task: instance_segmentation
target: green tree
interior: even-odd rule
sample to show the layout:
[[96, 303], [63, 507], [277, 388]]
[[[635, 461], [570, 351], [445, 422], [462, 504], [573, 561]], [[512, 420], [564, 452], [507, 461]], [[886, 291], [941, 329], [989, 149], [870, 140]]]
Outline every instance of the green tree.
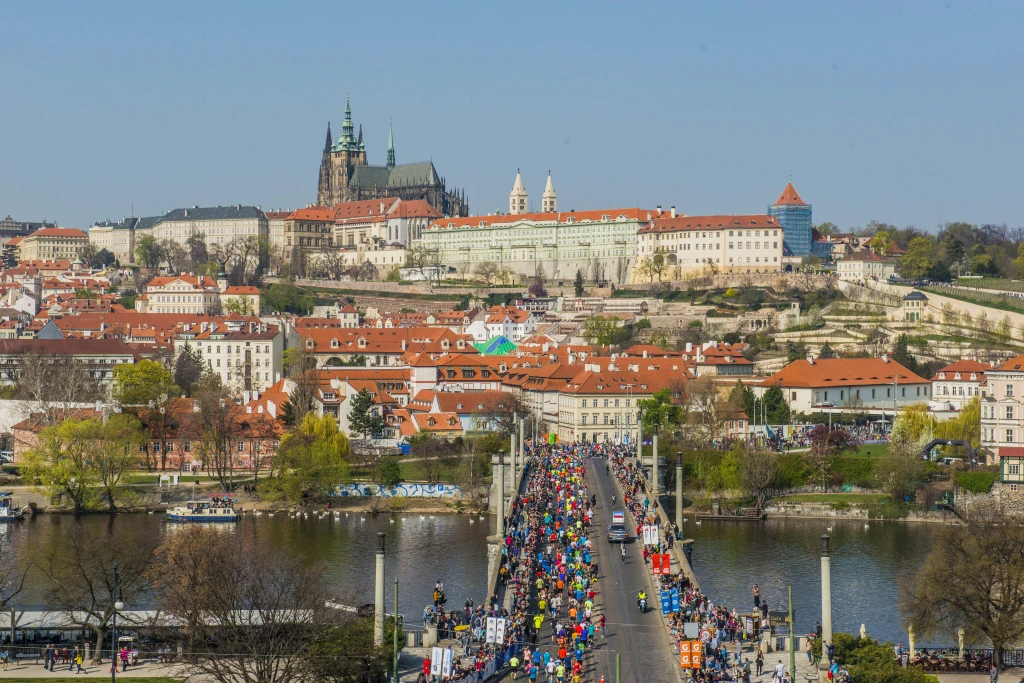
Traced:
[[894, 361], [905, 367], [912, 372], [916, 373], [920, 365], [916, 358], [909, 352], [908, 343], [908, 338], [906, 334], [901, 334], [897, 337], [892, 356]]
[[787, 343], [786, 349], [787, 351], [787, 362], [790, 363], [800, 359], [806, 358], [808, 351], [806, 343], [802, 342], [796, 342], [792, 341]]
[[1022, 243], [1017, 247], [1016, 256], [1013, 262], [1018, 277], [1024, 277], [1024, 243]]
[[870, 242], [871, 247], [874, 252], [883, 256], [893, 249], [894, 243], [888, 231], [882, 230], [877, 232]]
[[962, 268], [963, 262], [966, 256], [966, 250], [962, 241], [951, 232], [944, 240], [943, 244], [946, 256], [946, 261], [950, 269], [958, 278], [962, 273]]
[[305, 291], [293, 284], [287, 283], [276, 283], [262, 291], [263, 308], [270, 312], [286, 312], [307, 315], [312, 312], [316, 299], [315, 293], [311, 291]]
[[173, 375], [173, 383], [187, 396], [191, 396], [195, 386], [201, 379], [203, 372], [202, 358], [199, 351], [186, 342], [176, 358]]
[[237, 296], [229, 298], [223, 308], [226, 313], [236, 313], [240, 315], [247, 316], [255, 315], [260, 312], [254, 310], [252, 299], [247, 296]]
[[283, 437], [269, 477], [260, 484], [260, 491], [269, 499], [282, 498], [297, 503], [307, 496], [322, 496], [335, 485], [343, 482], [347, 474], [350, 447], [348, 438], [338, 428], [337, 420], [330, 415], [318, 416], [312, 413], [307, 413], [299, 428]]
[[69, 501], [75, 513], [80, 513], [93, 506], [96, 501], [96, 485], [99, 478], [96, 470], [92, 465], [96, 427], [95, 420], [74, 420], [70, 419], [44, 429], [40, 434], [38, 445], [26, 454], [21, 471], [24, 480], [40, 486], [48, 491], [51, 503], [57, 505], [63, 500]]
[[621, 325], [621, 321], [613, 317], [607, 316], [592, 316], [584, 321], [582, 336], [597, 345], [602, 346], [620, 345], [628, 344], [632, 338], [633, 328]]
[[117, 501], [126, 500], [129, 504], [134, 502], [134, 490], [122, 485], [123, 477], [139, 466], [139, 447], [147, 441], [146, 436], [139, 419], [129, 413], [112, 414], [105, 422], [97, 420], [89, 420], [92, 434], [90, 465], [95, 471], [98, 488], [110, 511], [114, 512], [117, 508]]
[[730, 393], [728, 400], [734, 409], [741, 410], [747, 415], [749, 419], [752, 419], [755, 411], [755, 402], [756, 398], [754, 392], [750, 388], [745, 386], [739, 378]]
[[582, 297], [584, 293], [584, 280], [583, 275], [581, 270], [577, 270], [574, 282], [574, 291], [576, 297]]
[[818, 425], [809, 432], [810, 448], [806, 453], [805, 458], [808, 468], [820, 479], [823, 491], [827, 491], [828, 482], [838, 459], [843, 453], [850, 451], [856, 451], [858, 447], [857, 441], [853, 435], [844, 429], [838, 429], [830, 430], [827, 425]]
[[790, 423], [790, 408], [782, 390], [780, 386], [774, 385], [765, 391], [762, 397], [764, 403], [766, 416], [769, 424], [781, 425]]
[[662, 329], [663, 330], [657, 330], [652, 333], [650, 339], [651, 344], [665, 350], [670, 350], [670, 339], [667, 331]]
[[915, 237], [910, 242], [901, 263], [901, 275], [906, 278], [915, 279], [925, 277], [933, 266], [933, 245], [932, 240], [926, 237]]
[[835, 234], [839, 232], [839, 228], [833, 223], [829, 221], [825, 221], [815, 226], [817, 230], [824, 236]]
[[157, 361], [142, 359], [138, 363], [117, 365], [114, 369], [112, 394], [115, 399], [123, 405], [148, 405], [150, 401], [159, 401], [161, 396], [176, 396], [181, 390], [173, 383], [171, 372]]
[[835, 352], [827, 341], [826, 341], [819, 351], [819, 358], [824, 359], [831, 359], [837, 357]]
[[671, 390], [667, 388], [661, 390], [653, 395], [648, 399], [637, 400], [637, 406], [643, 410], [642, 422], [646, 431], [651, 432], [657, 427], [667, 427], [676, 426], [682, 423], [684, 414], [680, 405], [674, 405]]
[[381, 487], [389, 489], [395, 487], [401, 480], [401, 469], [397, 456], [384, 456], [379, 459], [376, 468], [376, 478], [377, 482]]
[[354, 434], [361, 434], [364, 439], [368, 439], [375, 433], [383, 429], [384, 425], [383, 419], [376, 410], [374, 397], [367, 389], [362, 389], [357, 395], [352, 398], [349, 418], [350, 432]]
[[819, 257], [813, 254], [807, 254], [801, 260], [802, 269], [809, 271], [817, 271], [821, 265], [821, 261]]
[[157, 268], [164, 256], [163, 249], [156, 238], [150, 235], [141, 238], [136, 246], [136, 258], [142, 265], [151, 270]]
[[918, 482], [922, 480], [924, 473], [918, 442], [908, 437], [904, 430], [895, 429], [891, 440], [887, 454], [876, 462], [872, 471], [872, 478], [876, 487], [888, 494], [897, 503], [903, 503], [908, 496], [914, 493]]

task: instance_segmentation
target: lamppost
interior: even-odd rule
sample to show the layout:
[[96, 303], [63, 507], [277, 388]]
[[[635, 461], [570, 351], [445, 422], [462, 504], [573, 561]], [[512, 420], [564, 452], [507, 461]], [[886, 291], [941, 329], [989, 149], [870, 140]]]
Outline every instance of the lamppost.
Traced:
[[656, 413], [656, 418], [653, 425], [652, 477], [653, 481], [652, 486], [653, 490], [654, 500], [657, 501], [660, 489], [659, 480], [658, 453], [658, 438], [661, 424], [660, 413]]
[[822, 650], [832, 641], [832, 615], [830, 569], [830, 538], [829, 534], [822, 534], [821, 539], [821, 578], [822, 600]]
[[682, 455], [682, 451], [677, 451], [676, 470], [676, 480], [675, 484], [676, 494], [675, 517], [675, 524], [678, 531], [682, 529], [683, 513], [683, 508]]
[[118, 643], [117, 622], [118, 612], [124, 609], [124, 604], [120, 600], [120, 576], [118, 567], [115, 561], [113, 568], [114, 570], [114, 584], [112, 598], [113, 603], [112, 624], [111, 663], [111, 679], [112, 683], [116, 682], [117, 660], [117, 647]]

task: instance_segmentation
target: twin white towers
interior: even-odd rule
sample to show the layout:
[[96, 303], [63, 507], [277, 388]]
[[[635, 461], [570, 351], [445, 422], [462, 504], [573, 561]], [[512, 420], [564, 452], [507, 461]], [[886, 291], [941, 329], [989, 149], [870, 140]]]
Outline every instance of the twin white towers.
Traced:
[[[519, 170], [517, 168], [517, 173], [513, 187], [509, 197], [509, 214], [524, 214], [528, 213], [528, 196], [524, 186]], [[546, 186], [542, 196], [542, 213], [557, 212], [557, 196], [553, 187], [550, 171], [549, 170]]]

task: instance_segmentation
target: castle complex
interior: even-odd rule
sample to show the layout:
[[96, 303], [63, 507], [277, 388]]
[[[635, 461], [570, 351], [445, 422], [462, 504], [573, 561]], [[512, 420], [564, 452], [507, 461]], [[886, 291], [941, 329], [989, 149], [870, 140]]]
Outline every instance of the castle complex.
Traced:
[[317, 196], [317, 205], [332, 207], [339, 203], [395, 197], [405, 200], [424, 200], [445, 216], [469, 216], [469, 210], [465, 192], [447, 186], [444, 178], [437, 173], [432, 161], [396, 165], [393, 130], [389, 131], [389, 141], [385, 166], [369, 165], [361, 126], [357, 135], [353, 126], [350, 104], [346, 104], [342, 135], [334, 142], [329, 123], [320, 169]]

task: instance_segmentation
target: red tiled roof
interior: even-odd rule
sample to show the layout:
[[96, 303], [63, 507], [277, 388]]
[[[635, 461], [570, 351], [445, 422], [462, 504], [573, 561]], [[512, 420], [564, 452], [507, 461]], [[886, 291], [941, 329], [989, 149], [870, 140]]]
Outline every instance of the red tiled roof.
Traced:
[[900, 384], [928, 384], [928, 380], [917, 375], [893, 360], [884, 361], [880, 358], [837, 358], [835, 359], [815, 359], [813, 365], [805, 359], [798, 359], [762, 383], [766, 386], [778, 385], [785, 387], [832, 387], [892, 384], [895, 377]]
[[[386, 214], [399, 199], [396, 197], [381, 198], [381, 199], [346, 202], [338, 204], [333, 207], [334, 216], [334, 220], [339, 220], [355, 218], [367, 218], [378, 217]], [[381, 204], [385, 209], [381, 210]]]
[[845, 256], [843, 260], [848, 261], [864, 261], [877, 262], [892, 263], [892, 260], [884, 257], [870, 250], [870, 249], [863, 248], [846, 256]]
[[806, 205], [791, 182], [788, 182], [782, 193], [774, 204], [774, 206], [785, 205]]
[[260, 295], [260, 289], [254, 286], [231, 286], [226, 288], [223, 294], [230, 295]]
[[969, 379], [969, 374], [974, 373], [978, 375], [978, 381], [983, 381], [985, 371], [993, 369], [992, 365], [971, 359], [962, 359], [937, 370], [932, 380], [939, 381], [942, 373], [946, 374], [945, 380], [952, 380], [957, 372], [968, 375], [965, 377], [961, 379]]
[[36, 231], [26, 237], [53, 237], [76, 238], [84, 238], [88, 239], [88, 234], [78, 229], [53, 227], [55, 228], [43, 228]]
[[782, 227], [775, 217], [761, 214], [746, 214], [739, 215], [678, 216], [674, 218], [663, 216], [654, 219], [647, 225], [639, 230], [637, 234], [672, 232], [691, 230], [713, 230], [733, 228], [754, 229], [778, 228]]
[[335, 211], [326, 207], [310, 207], [312, 208], [297, 209], [287, 216], [286, 220], [318, 221], [325, 222], [332, 222], [335, 218]]
[[402, 200], [396, 205], [392, 207], [388, 214], [390, 217], [401, 218], [424, 217], [431, 218], [440, 218], [443, 214], [431, 205], [425, 200]]

